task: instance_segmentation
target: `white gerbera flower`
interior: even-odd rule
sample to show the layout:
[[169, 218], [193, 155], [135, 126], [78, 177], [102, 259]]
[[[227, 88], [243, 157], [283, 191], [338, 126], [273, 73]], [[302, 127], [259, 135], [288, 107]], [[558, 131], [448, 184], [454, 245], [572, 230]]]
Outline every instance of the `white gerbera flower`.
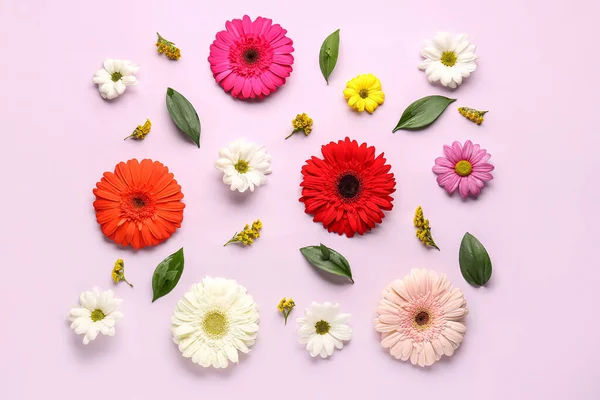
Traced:
[[238, 363], [238, 351], [248, 353], [250, 348], [255, 342], [258, 330], [259, 315], [257, 306], [245, 288], [235, 281], [222, 278], [207, 278], [196, 284], [186, 293], [178, 303], [172, 317], [172, 330], [174, 341], [178, 346], [183, 356], [204, 367], [227, 368], [228, 360], [234, 363]]
[[306, 348], [310, 353], [312, 357], [319, 355], [324, 359], [333, 354], [334, 348], [343, 349], [343, 341], [347, 341], [351, 339], [351, 329], [346, 323], [350, 317], [350, 314], [339, 314], [339, 304], [332, 304], [328, 302], [321, 304], [313, 302], [311, 309], [305, 309], [305, 317], [298, 318], [297, 322], [300, 326], [299, 332], [301, 344], [306, 344]]
[[112, 290], [101, 292], [95, 287], [92, 291], [82, 292], [80, 296], [80, 306], [72, 308], [69, 314], [69, 321], [72, 321], [71, 328], [78, 334], [84, 334], [83, 343], [87, 345], [90, 341], [95, 339], [99, 333], [110, 336], [114, 336], [115, 332], [115, 325], [117, 321], [123, 318], [123, 313], [117, 310], [123, 300], [115, 298]]
[[99, 90], [103, 99], [113, 99], [119, 96], [125, 92], [127, 86], [135, 85], [139, 84], [136, 78], [133, 74], [137, 73], [140, 67], [127, 60], [107, 59], [104, 62], [104, 68], [96, 71], [93, 78], [93, 82], [99, 85]]
[[469, 43], [467, 39], [467, 35], [463, 34], [454, 37], [448, 33], [439, 33], [431, 40], [425, 41], [425, 45], [420, 53], [425, 59], [419, 64], [418, 68], [424, 70], [430, 82], [435, 82], [440, 81], [443, 86], [455, 88], [462, 83], [463, 78], [469, 77], [471, 73], [475, 71], [477, 67], [476, 61], [478, 57], [474, 54], [476, 46]]
[[267, 175], [271, 173], [270, 162], [270, 157], [266, 152], [266, 147], [256, 145], [243, 139], [238, 139], [230, 144], [226, 147], [219, 150], [219, 159], [215, 162], [215, 167], [224, 173], [223, 182], [229, 186], [232, 191], [245, 192], [248, 188], [252, 192], [257, 187], [267, 182]]

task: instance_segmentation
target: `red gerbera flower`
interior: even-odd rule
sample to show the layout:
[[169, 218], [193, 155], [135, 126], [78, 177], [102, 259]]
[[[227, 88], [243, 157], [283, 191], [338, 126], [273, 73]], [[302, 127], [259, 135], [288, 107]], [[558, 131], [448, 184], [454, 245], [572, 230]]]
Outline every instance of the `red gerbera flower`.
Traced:
[[337, 232], [340, 236], [344, 233], [350, 238], [357, 232], [361, 235], [375, 227], [377, 223], [381, 223], [384, 216], [383, 210], [389, 211], [393, 208], [391, 195], [395, 190], [395, 181], [393, 173], [389, 173], [391, 166], [387, 165], [383, 152], [375, 159], [375, 148], [364, 143], [360, 145], [346, 137], [345, 141], [332, 142], [322, 147], [323, 160], [314, 156], [302, 167], [303, 180], [302, 185], [302, 196], [299, 200], [305, 204], [305, 212], [314, 216], [313, 222], [322, 222], [329, 232]]
[[180, 186], [165, 166], [160, 162], [144, 159], [140, 164], [135, 158], [126, 162], [122, 162], [116, 165], [114, 173], [105, 172], [93, 191], [97, 199], [94, 203], [96, 218], [104, 234], [115, 242], [124, 246], [129, 245], [136, 249], [152, 245], [156, 245], [169, 238], [174, 231], [181, 226], [185, 204], [181, 200], [183, 196]]
[[216, 39], [210, 47], [210, 54], [208, 58], [216, 82], [220, 84], [226, 92], [230, 92], [233, 97], [242, 99], [255, 98], [263, 98], [284, 84], [291, 72], [294, 59], [290, 53], [294, 51], [292, 40], [284, 35], [288, 32], [278, 24], [272, 25], [272, 20], [267, 18], [259, 17], [254, 21], [250, 20], [249, 16], [245, 15], [242, 20], [236, 19], [226, 22], [226, 30], [216, 33]]

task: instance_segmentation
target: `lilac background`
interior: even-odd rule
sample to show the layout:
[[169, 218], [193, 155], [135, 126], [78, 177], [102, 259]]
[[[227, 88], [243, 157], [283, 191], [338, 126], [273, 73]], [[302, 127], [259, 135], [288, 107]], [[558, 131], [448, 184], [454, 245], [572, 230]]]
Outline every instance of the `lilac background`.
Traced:
[[[127, 1], [117, 2], [1, 0], [0, 5], [2, 104], [0, 116], [2, 178], [2, 255], [0, 357], [2, 397], [10, 400], [54, 397], [96, 399], [281, 397], [285, 399], [398, 397], [488, 399], [599, 399], [598, 358], [598, 206], [600, 195], [597, 185], [599, 131], [593, 119], [597, 114], [600, 58], [593, 27], [600, 10], [598, 1], [507, 0], [464, 3], [438, 0], [405, 2], [243, 1]], [[300, 168], [308, 157], [320, 154], [320, 145], [348, 136], [384, 151], [398, 182], [393, 209], [373, 233], [352, 239], [330, 234], [304, 214], [299, 198]], [[467, 339], [454, 356], [424, 370], [396, 360], [381, 348], [372, 322], [381, 291], [390, 280], [403, 277], [415, 266], [443, 272], [465, 292], [469, 309]], [[132, 157], [158, 159], [171, 168], [184, 190], [186, 206], [182, 228], [167, 242], [155, 248], [134, 252], [104, 240], [94, 217], [92, 188], [103, 172]], [[247, 287], [262, 311], [258, 343], [239, 365], [223, 371], [205, 370], [182, 358], [170, 335], [170, 316], [178, 298], [205, 275], [234, 278]], [[244, 15], [271, 17], [286, 28], [294, 42], [296, 63], [289, 83], [265, 101], [253, 105], [233, 100], [214, 83], [206, 60], [210, 44], [226, 20]], [[282, 296], [292, 296], [297, 304], [292, 321], [314, 300], [341, 302], [343, 312], [350, 312], [355, 337], [329, 360], [313, 360], [298, 342], [293, 322], [286, 327], [274, 308]], [[113, 287], [109, 272], [116, 257], [125, 258], [127, 275], [136, 287], [116, 286], [125, 314], [114, 338], [101, 337], [87, 347], [69, 330], [66, 315], [82, 290]], [[476, 201], [446, 196], [430, 170], [443, 145], [469, 139], [491, 151], [495, 178]], [[479, 68], [455, 93], [431, 85], [417, 67], [422, 41], [440, 30], [469, 33], [480, 57]], [[213, 166], [219, 147], [240, 136], [268, 146], [274, 171], [268, 184], [249, 197], [230, 192]], [[112, 103], [103, 101], [90, 78], [106, 57], [129, 59], [141, 65], [140, 84]], [[459, 242], [467, 230], [487, 245], [495, 270], [488, 287], [474, 290], [461, 277], [457, 263]], [[416, 98], [437, 93], [459, 98], [432, 127], [419, 133], [391, 132], [404, 108]], [[357, 281], [354, 286], [322, 276], [305, 262], [297, 248], [321, 242], [342, 252], [350, 261]], [[347, 80], [367, 71], [381, 78], [387, 101], [373, 115], [352, 113], [341, 94]], [[200, 151], [175, 130], [163, 101], [167, 85], [178, 89], [195, 105], [203, 123]], [[151, 305], [151, 275], [157, 263], [183, 245], [187, 264], [181, 281], [172, 293]], [[327, 87], [319, 71], [317, 53], [324, 37], [341, 27], [340, 59]], [[416, 206], [422, 204], [442, 251], [428, 250], [418, 243], [411, 220]], [[236, 230], [259, 216], [264, 222], [263, 236], [250, 248], [221, 246]], [[158, 55], [153, 48], [156, 30], [182, 47], [183, 58], [176, 64]], [[307, 138], [298, 135], [285, 142], [292, 117], [305, 111], [315, 120], [315, 131]], [[462, 105], [491, 110], [481, 128], [465, 120], [454, 109]], [[152, 134], [143, 142], [121, 140], [148, 117], [153, 121]]]

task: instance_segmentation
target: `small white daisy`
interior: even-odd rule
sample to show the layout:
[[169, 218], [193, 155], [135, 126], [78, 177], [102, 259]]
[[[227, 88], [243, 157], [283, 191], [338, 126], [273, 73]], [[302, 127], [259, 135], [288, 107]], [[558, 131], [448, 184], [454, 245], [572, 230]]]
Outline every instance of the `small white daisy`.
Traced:
[[475, 54], [476, 46], [469, 43], [465, 34], [461, 34], [455, 37], [448, 33], [438, 33], [432, 40], [425, 41], [425, 45], [420, 53], [425, 59], [419, 64], [418, 68], [425, 71], [429, 81], [433, 83], [439, 81], [444, 86], [455, 88], [462, 83], [463, 79], [469, 77], [471, 73], [475, 71], [477, 67], [475, 60], [479, 59]]
[[219, 159], [215, 162], [215, 167], [224, 173], [223, 182], [230, 186], [231, 191], [235, 191], [244, 192], [248, 189], [253, 192], [255, 188], [267, 182], [267, 175], [271, 173], [270, 162], [271, 157], [266, 152], [266, 147], [257, 145], [242, 139], [238, 139], [231, 143], [226, 147], [219, 150]]
[[117, 310], [123, 301], [122, 299], [115, 298], [112, 290], [101, 292], [95, 287], [92, 291], [82, 292], [80, 296], [80, 306], [71, 308], [68, 319], [72, 322], [71, 327], [77, 334], [84, 334], [83, 343], [87, 345], [90, 341], [95, 339], [99, 333], [110, 336], [114, 336], [115, 332], [115, 325], [117, 321], [123, 318], [123, 313]]
[[297, 322], [300, 326], [299, 332], [300, 338], [300, 344], [306, 344], [306, 348], [310, 353], [312, 357], [319, 355], [324, 359], [333, 354], [335, 348], [339, 349], [343, 349], [343, 341], [347, 341], [351, 339], [352, 330], [346, 323], [350, 317], [350, 314], [339, 314], [339, 305], [326, 302], [322, 304], [313, 302], [310, 310], [305, 309], [305, 316], [297, 319]]
[[137, 73], [140, 67], [127, 60], [107, 59], [104, 62], [104, 68], [96, 71], [93, 78], [93, 82], [99, 85], [99, 90], [103, 99], [113, 99], [119, 96], [125, 92], [127, 86], [135, 85], [139, 84], [136, 78], [133, 74]]
[[234, 280], [207, 277], [201, 282], [194, 285], [179, 301], [171, 318], [173, 338], [183, 356], [204, 367], [226, 368], [230, 362], [238, 363], [238, 352], [248, 353], [250, 348], [255, 342], [257, 337], [259, 317], [258, 308], [251, 295], [247, 294], [246, 288], [240, 285]]

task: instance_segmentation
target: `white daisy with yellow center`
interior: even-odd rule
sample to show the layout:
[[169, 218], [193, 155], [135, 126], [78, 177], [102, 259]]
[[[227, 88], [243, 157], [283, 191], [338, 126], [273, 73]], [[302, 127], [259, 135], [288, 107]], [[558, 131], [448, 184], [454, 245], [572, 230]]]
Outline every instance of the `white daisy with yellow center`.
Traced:
[[471, 73], [475, 71], [477, 67], [475, 60], [479, 59], [475, 54], [476, 46], [468, 42], [466, 34], [461, 34], [455, 37], [448, 33], [442, 32], [436, 35], [432, 40], [427, 40], [420, 54], [426, 59], [419, 64], [418, 68], [425, 71], [429, 81], [433, 83], [439, 81], [444, 86], [455, 88], [461, 84], [464, 78], [469, 77]]
[[117, 311], [123, 300], [114, 297], [114, 292], [111, 290], [100, 292], [96, 287], [91, 291], [86, 291], [81, 293], [80, 298], [80, 306], [73, 307], [69, 313], [69, 321], [72, 321], [71, 328], [78, 334], [84, 334], [83, 343], [87, 345], [90, 341], [95, 340], [99, 333], [109, 336], [115, 336], [115, 326], [116, 322], [123, 318], [123, 312]]
[[266, 175], [272, 173], [270, 163], [271, 157], [267, 154], [265, 146], [259, 146], [244, 139], [238, 139], [230, 143], [228, 147], [221, 148], [219, 151], [219, 157], [214, 166], [219, 170], [223, 172], [223, 182], [230, 186], [231, 191], [245, 192], [247, 190], [253, 192], [255, 188], [268, 182]]
[[172, 330], [174, 341], [178, 346], [183, 356], [204, 367], [226, 368], [230, 362], [239, 363], [238, 352], [248, 353], [251, 346], [255, 343], [258, 331], [259, 314], [258, 308], [251, 295], [247, 294], [246, 288], [240, 285], [234, 280], [207, 277], [201, 282], [194, 285], [190, 291], [186, 293], [178, 303], [172, 317]]
[[335, 349], [343, 349], [343, 341], [347, 341], [351, 339], [352, 333], [351, 329], [346, 323], [351, 315], [339, 313], [339, 304], [334, 304], [327, 302], [320, 304], [313, 301], [311, 309], [305, 309], [305, 316], [297, 319], [299, 326], [300, 344], [306, 344], [306, 348], [313, 358], [320, 354], [320, 358], [326, 358], [332, 355]]

